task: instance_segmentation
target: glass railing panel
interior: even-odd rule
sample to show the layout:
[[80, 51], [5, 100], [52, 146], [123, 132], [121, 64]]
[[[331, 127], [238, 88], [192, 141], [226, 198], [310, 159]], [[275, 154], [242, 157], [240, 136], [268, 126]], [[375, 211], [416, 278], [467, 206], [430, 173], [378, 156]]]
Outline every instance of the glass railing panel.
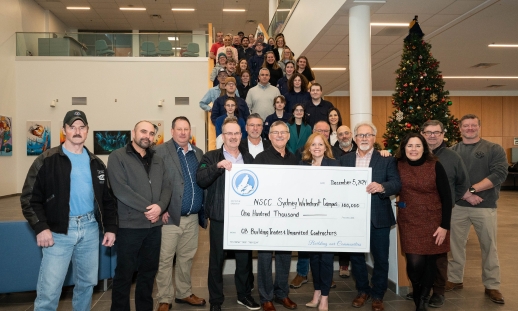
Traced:
[[274, 15], [271, 21], [267, 32], [270, 37], [275, 37], [278, 33], [282, 32], [285, 23], [286, 23], [292, 9], [294, 9], [295, 5], [299, 0], [280, 0], [278, 6]]
[[146, 57], [208, 57], [208, 35], [204, 34], [180, 33], [139, 33], [135, 34], [129, 33], [17, 33], [16, 56], [79, 56]]

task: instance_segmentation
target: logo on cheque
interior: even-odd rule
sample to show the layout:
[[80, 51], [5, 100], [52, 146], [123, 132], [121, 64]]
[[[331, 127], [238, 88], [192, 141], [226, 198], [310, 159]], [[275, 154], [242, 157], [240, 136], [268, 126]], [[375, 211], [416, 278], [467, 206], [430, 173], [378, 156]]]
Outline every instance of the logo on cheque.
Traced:
[[239, 195], [244, 196], [249, 196], [253, 194], [257, 190], [258, 186], [258, 179], [256, 175], [252, 171], [248, 170], [243, 170], [236, 173], [233, 178], [232, 183], [233, 190]]

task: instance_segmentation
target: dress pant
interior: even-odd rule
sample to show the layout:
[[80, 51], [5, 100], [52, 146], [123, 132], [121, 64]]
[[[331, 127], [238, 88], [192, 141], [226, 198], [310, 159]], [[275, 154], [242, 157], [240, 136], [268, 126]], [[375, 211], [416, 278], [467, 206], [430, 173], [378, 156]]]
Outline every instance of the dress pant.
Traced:
[[364, 253], [350, 253], [351, 265], [351, 271], [356, 281], [356, 288], [359, 293], [365, 293], [371, 295], [373, 299], [383, 299], [386, 290], [388, 286], [389, 255], [390, 237], [390, 227], [384, 228], [375, 228], [371, 223], [371, 230], [370, 241], [371, 251], [374, 261], [374, 266], [371, 281], [373, 287], [371, 288], [369, 284], [367, 267]]
[[[210, 234], [210, 250], [208, 276], [209, 304], [220, 305], [224, 303], [223, 284], [223, 276], [222, 276], [225, 257], [225, 252], [223, 248], [224, 226], [224, 222], [212, 220], [211, 219], [209, 232]], [[242, 299], [251, 295], [251, 289], [249, 281], [249, 275], [252, 268], [249, 261], [250, 251], [246, 251], [235, 250], [235, 256], [236, 268], [234, 278], [238, 299]]]
[[345, 266], [349, 267], [350, 257], [350, 253], [346, 252], [340, 252], [342, 253], [338, 253], [339, 259], [339, 266]]
[[499, 289], [500, 285], [500, 268], [497, 250], [497, 208], [487, 208], [467, 207], [456, 205], [452, 211], [450, 231], [450, 245], [452, 258], [449, 262], [448, 267], [448, 279], [450, 282], [459, 283], [463, 282], [464, 270], [466, 259], [466, 245], [471, 225], [473, 225], [479, 241], [482, 258], [482, 277], [483, 285], [488, 289]]
[[289, 291], [289, 287], [288, 280], [291, 261], [291, 251], [275, 251], [275, 283], [273, 282], [272, 271], [272, 261], [273, 251], [258, 251], [258, 285], [261, 305], [266, 302], [273, 301], [274, 297], [281, 299], [288, 297]]
[[314, 287], [315, 290], [320, 290], [322, 296], [329, 296], [330, 286], [332, 282], [333, 277], [333, 273], [334, 253], [326, 252], [310, 252], [310, 262], [313, 279]]
[[119, 228], [117, 235], [117, 264], [113, 281], [111, 311], [130, 311], [130, 291], [134, 272], [138, 269], [135, 292], [135, 305], [137, 311], [153, 311], [153, 301], [152, 294], [154, 281], [158, 268], [160, 252], [161, 234], [161, 225], [156, 227], [140, 229]]
[[[190, 216], [181, 216], [179, 226], [173, 225], [162, 225], [162, 232], [159, 267], [156, 279], [158, 294], [157, 296], [159, 303], [171, 303], [175, 297], [181, 299], [188, 297], [192, 294], [191, 277], [191, 271], [193, 260], [198, 248], [198, 237], [199, 231], [198, 214], [191, 214]], [[173, 260], [176, 254], [175, 276], [176, 294], [173, 287]]]
[[435, 278], [433, 286], [433, 293], [439, 295], [444, 295], [445, 293], [445, 286], [447, 278], [448, 257], [447, 253], [437, 254], [436, 265], [437, 270], [436, 271]]

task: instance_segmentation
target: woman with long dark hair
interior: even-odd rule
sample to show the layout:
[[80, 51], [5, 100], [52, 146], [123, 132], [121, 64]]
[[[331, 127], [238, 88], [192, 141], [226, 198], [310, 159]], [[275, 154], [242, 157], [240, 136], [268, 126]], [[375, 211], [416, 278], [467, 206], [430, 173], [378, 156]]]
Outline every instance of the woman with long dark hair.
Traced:
[[299, 148], [301, 148], [306, 142], [312, 131], [311, 127], [307, 124], [306, 119], [306, 115], [304, 109], [304, 105], [300, 103], [295, 104], [292, 110], [292, 116], [288, 122], [288, 126], [290, 134], [290, 137], [287, 144], [287, 148], [291, 153], [295, 154]]
[[337, 135], [337, 130], [341, 125], [342, 127], [342, 118], [339, 110], [335, 107], [329, 109], [328, 114], [328, 121], [331, 127], [331, 132], [329, 137], [329, 141], [332, 146], [335, 144], [338, 138]]
[[430, 152], [427, 142], [421, 134], [415, 133], [409, 133], [402, 141], [396, 156], [398, 160], [398, 167], [402, 186], [399, 194], [398, 211], [398, 225], [400, 236], [401, 247], [406, 256], [407, 262], [407, 273], [411, 281], [413, 289], [413, 298], [418, 311], [426, 310], [424, 295], [429, 295], [430, 290], [433, 285], [436, 271], [436, 260], [437, 254], [447, 253], [450, 249], [449, 231], [452, 208], [451, 192], [447, 175], [443, 167], [435, 156]]

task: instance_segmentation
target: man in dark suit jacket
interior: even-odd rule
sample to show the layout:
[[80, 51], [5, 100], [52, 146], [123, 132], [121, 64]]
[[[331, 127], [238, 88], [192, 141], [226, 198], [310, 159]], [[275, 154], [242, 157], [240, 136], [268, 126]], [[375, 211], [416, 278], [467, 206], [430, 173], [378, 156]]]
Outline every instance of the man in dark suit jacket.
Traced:
[[[159, 268], [156, 278], [158, 293], [159, 311], [168, 311], [174, 297], [175, 303], [185, 303], [195, 306], [203, 306], [206, 302], [192, 293], [191, 278], [191, 270], [193, 258], [196, 253], [198, 246], [199, 221], [198, 214], [202, 212], [204, 192], [196, 183], [196, 176], [198, 165], [203, 155], [202, 150], [190, 144], [191, 129], [189, 120], [185, 117], [178, 117], [173, 120], [171, 129], [172, 139], [167, 142], [156, 147], [156, 154], [162, 158], [168, 173], [173, 191], [169, 205], [166, 211], [162, 216], [163, 224]], [[176, 259], [175, 278], [176, 294], [172, 287], [172, 275], [173, 259], [176, 253]]]
[[398, 193], [401, 187], [401, 183], [397, 167], [396, 159], [392, 157], [383, 157], [373, 148], [376, 134], [376, 128], [372, 123], [364, 122], [355, 126], [354, 135], [358, 147], [357, 151], [348, 153], [340, 158], [340, 166], [351, 167], [372, 167], [372, 182], [366, 187], [366, 191], [371, 194], [371, 221], [370, 246], [374, 261], [374, 267], [371, 280], [373, 287], [369, 285], [368, 275], [364, 253], [351, 253], [352, 272], [355, 277], [358, 294], [351, 304], [355, 307], [362, 307], [372, 296], [372, 310], [377, 311], [384, 310], [383, 297], [387, 288], [389, 261], [390, 229], [396, 223], [391, 204], [390, 196]]

